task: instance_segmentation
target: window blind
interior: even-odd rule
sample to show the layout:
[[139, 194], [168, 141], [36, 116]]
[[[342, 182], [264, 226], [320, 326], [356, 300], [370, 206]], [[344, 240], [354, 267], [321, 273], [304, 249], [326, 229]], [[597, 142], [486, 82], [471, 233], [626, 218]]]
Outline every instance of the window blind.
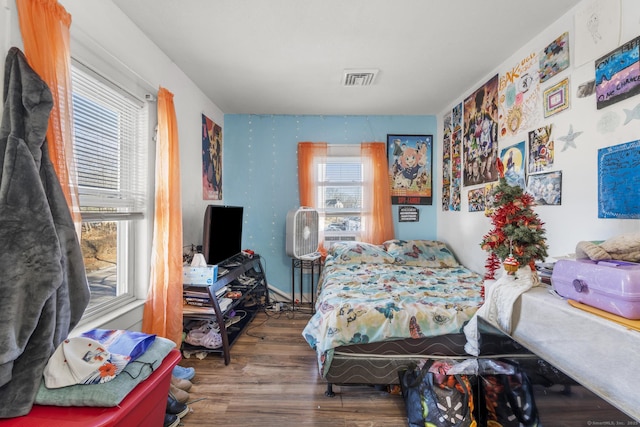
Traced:
[[114, 85], [95, 75], [89, 69], [79, 66], [72, 66], [72, 77], [74, 118], [74, 145], [78, 175], [78, 181], [81, 213], [84, 221], [100, 221], [132, 219], [143, 215], [145, 203], [145, 181], [148, 150], [146, 140], [147, 125], [146, 103]]

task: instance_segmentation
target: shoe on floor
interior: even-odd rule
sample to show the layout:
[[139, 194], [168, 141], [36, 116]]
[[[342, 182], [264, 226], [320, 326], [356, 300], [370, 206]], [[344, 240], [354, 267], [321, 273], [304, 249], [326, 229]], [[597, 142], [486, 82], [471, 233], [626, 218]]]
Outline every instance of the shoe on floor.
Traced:
[[175, 427], [179, 426], [180, 422], [180, 418], [173, 414], [170, 414], [166, 413], [164, 419], [163, 427]]
[[180, 419], [189, 413], [189, 408], [186, 404], [178, 402], [177, 400], [170, 396], [168, 396], [167, 400], [166, 413], [176, 415]]
[[169, 395], [175, 399], [177, 401], [181, 403], [186, 403], [189, 399], [189, 393], [177, 387], [172, 384], [170, 384], [170, 386]]
[[192, 385], [191, 381], [179, 378], [173, 375], [172, 374], [171, 380], [171, 384], [178, 388], [187, 392], [191, 389]]
[[178, 365], [176, 365], [173, 370], [172, 374], [176, 377], [181, 379], [190, 380], [195, 376], [195, 369], [191, 367], [186, 368]]

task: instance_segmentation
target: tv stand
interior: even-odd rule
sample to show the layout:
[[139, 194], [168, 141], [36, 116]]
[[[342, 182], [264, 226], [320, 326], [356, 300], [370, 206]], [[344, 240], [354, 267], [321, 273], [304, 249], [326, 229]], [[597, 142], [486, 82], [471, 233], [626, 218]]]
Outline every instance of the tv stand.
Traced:
[[[187, 334], [187, 326], [190, 322], [198, 319], [215, 321], [220, 329], [222, 340], [222, 347], [214, 349], [192, 345], [183, 341], [181, 348], [184, 356], [189, 358], [192, 354], [205, 353], [217, 353], [223, 356], [225, 365], [230, 364], [230, 348], [255, 316], [261, 307], [269, 304], [268, 285], [261, 258], [257, 253], [250, 257], [240, 253], [218, 263], [218, 277], [216, 282], [207, 286], [184, 285], [183, 289], [186, 295], [199, 295], [208, 299], [208, 304], [201, 306], [196, 306], [183, 303], [183, 325]], [[240, 292], [241, 296], [226, 305], [219, 304], [228, 292]], [[247, 313], [239, 321], [228, 326], [225, 324], [231, 317], [232, 312], [241, 312]], [[228, 288], [221, 296], [216, 296], [217, 291]]]

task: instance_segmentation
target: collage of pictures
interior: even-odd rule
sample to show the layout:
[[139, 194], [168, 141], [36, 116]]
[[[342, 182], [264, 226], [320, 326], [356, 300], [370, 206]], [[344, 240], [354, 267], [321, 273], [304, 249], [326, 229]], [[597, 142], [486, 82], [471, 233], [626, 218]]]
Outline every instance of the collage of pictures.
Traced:
[[[539, 51], [526, 54], [513, 66], [494, 76], [443, 116], [442, 211], [461, 211], [462, 187], [471, 187], [467, 192], [469, 211], [491, 214], [493, 191], [498, 182], [497, 159], [501, 159], [505, 181], [512, 186], [519, 186], [532, 197], [537, 205], [562, 205], [562, 171], [556, 169], [555, 155], [577, 146], [575, 140], [584, 132], [574, 129], [573, 124], [564, 125], [561, 135], [549, 118], [570, 108], [571, 95], [569, 77], [557, 76], [570, 67], [569, 32], [564, 32]], [[582, 66], [589, 62], [593, 63], [593, 78], [577, 85], [575, 92], [577, 98], [592, 97], [598, 110], [640, 94], [640, 37], [619, 44], [619, 9], [605, 2], [595, 2], [576, 14], [574, 30], [573, 67]], [[598, 217], [603, 218], [637, 218], [640, 204], [629, 182], [636, 182], [639, 140], [598, 150]], [[625, 124], [636, 118], [640, 104], [632, 110], [624, 110], [626, 117]], [[503, 146], [509, 138], [521, 141], [499, 149], [499, 138]], [[604, 134], [612, 125], [605, 121], [600, 125]]]
[[[568, 104], [567, 90], [560, 92], [553, 86], [553, 94], [548, 89], [542, 92], [540, 84], [569, 67], [569, 46], [568, 33], [564, 33], [539, 52], [529, 54], [504, 74], [494, 76], [444, 116], [444, 123], [442, 209], [446, 211], [460, 211], [462, 187], [482, 185], [467, 192], [469, 212], [483, 212], [490, 214], [492, 189], [499, 179], [497, 164], [498, 157], [504, 166], [504, 176], [509, 184], [519, 186], [534, 197], [536, 205], [560, 205], [562, 197], [562, 171], [554, 170], [555, 137], [552, 124], [536, 127], [543, 119], [565, 109]], [[499, 150], [498, 139], [525, 134], [528, 139]], [[552, 111], [539, 101], [545, 96], [549, 97], [548, 103], [556, 108]]]

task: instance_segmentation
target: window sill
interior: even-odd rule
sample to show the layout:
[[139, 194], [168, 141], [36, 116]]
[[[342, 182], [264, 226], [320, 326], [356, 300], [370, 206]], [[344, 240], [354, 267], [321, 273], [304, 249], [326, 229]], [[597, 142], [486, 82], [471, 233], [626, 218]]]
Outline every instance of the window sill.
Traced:
[[75, 336], [92, 329], [124, 329], [139, 330], [139, 326], [135, 328], [135, 325], [141, 323], [142, 319], [142, 312], [146, 300], [141, 299], [137, 299], [122, 306], [103, 314], [87, 319], [82, 319], [76, 327], [71, 331], [70, 336]]

